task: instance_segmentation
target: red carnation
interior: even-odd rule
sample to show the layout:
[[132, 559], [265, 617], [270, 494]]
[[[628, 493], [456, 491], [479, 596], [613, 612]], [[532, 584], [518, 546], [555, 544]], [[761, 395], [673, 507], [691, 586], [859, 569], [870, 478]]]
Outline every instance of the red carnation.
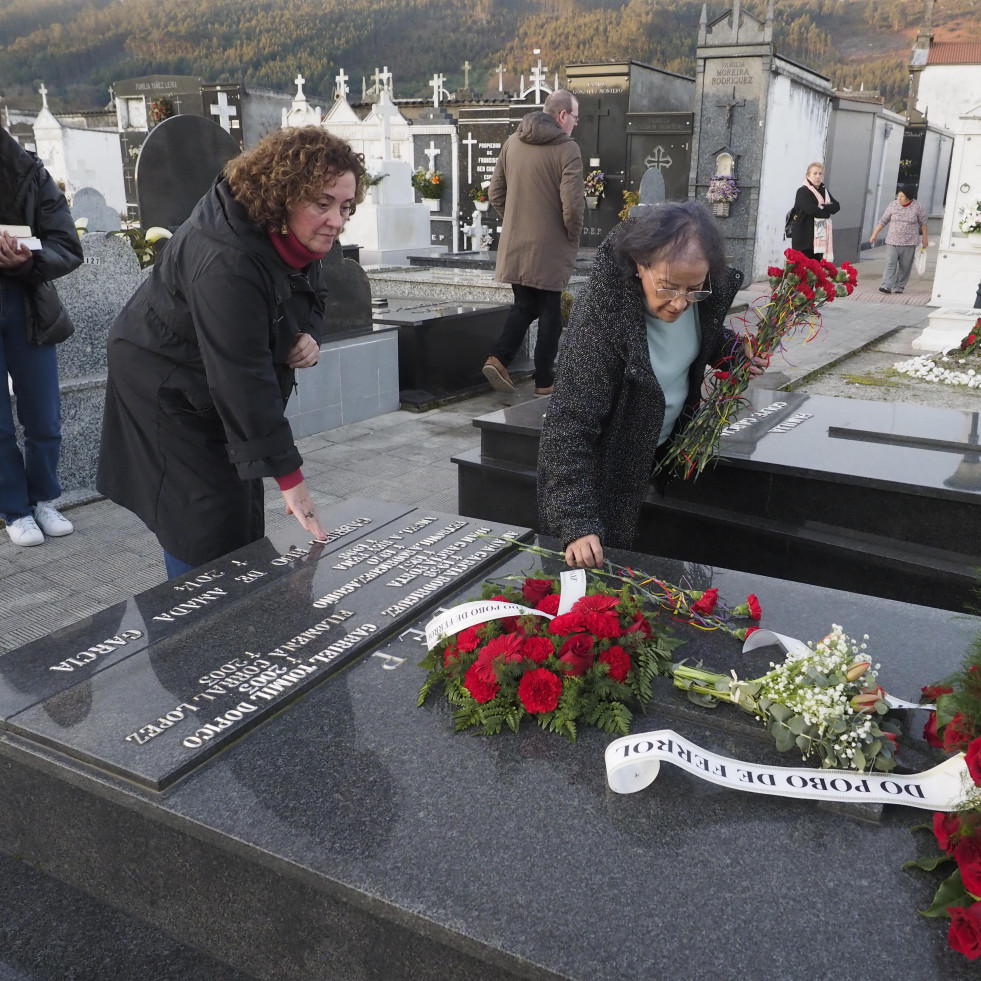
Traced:
[[544, 613], [549, 614], [554, 616], [557, 612], [560, 602], [560, 595], [553, 593], [546, 596], [536, 605], [536, 609]]
[[981, 903], [975, 903], [968, 908], [958, 907], [948, 907], [947, 911], [951, 917], [948, 938], [949, 945], [956, 951], [973, 960], [981, 956]]
[[936, 684], [921, 687], [921, 691], [923, 699], [931, 701], [936, 701], [939, 696], [945, 694], [952, 693], [954, 689], [951, 687]]
[[562, 646], [559, 653], [559, 660], [568, 666], [569, 673], [573, 675], [581, 675], [593, 664], [595, 657], [593, 651], [594, 641], [593, 637], [583, 634], [576, 634], [569, 637]]
[[586, 630], [583, 615], [577, 612], [570, 612], [559, 616], [557, 616], [549, 622], [549, 631], [554, 634], [567, 635]]
[[718, 601], [718, 588], [712, 588], [703, 592], [702, 595], [691, 607], [692, 612], [704, 615], [708, 615], [712, 613]]
[[749, 618], [755, 620], [760, 620], [762, 615], [761, 607], [757, 597], [755, 594], [750, 594], [747, 598], [747, 604], [749, 608]]
[[730, 379], [730, 372], [726, 371], [715, 371], [714, 376], [716, 379], [724, 381]]
[[970, 835], [961, 838], [954, 846], [953, 855], [961, 873], [962, 880], [967, 891], [976, 897], [981, 895], [981, 837], [974, 835]]
[[617, 614], [613, 612], [590, 612], [585, 615], [584, 620], [587, 630], [598, 639], [611, 639], [619, 637], [623, 632]]
[[444, 650], [444, 667], [448, 667], [454, 661], [459, 660], [459, 653], [455, 644], [451, 641]]
[[491, 660], [501, 656], [506, 663], [512, 663], [521, 660], [523, 656], [522, 651], [525, 641], [524, 637], [516, 633], [505, 633], [489, 641], [481, 651], [479, 657]]
[[618, 682], [624, 682], [628, 674], [631, 664], [629, 655], [625, 649], [618, 645], [612, 645], [609, 649], [601, 653], [599, 657], [600, 662], [609, 665], [609, 677]]
[[808, 286], [803, 283], [801, 283], [798, 288], [799, 292], [811, 302], [815, 299], [815, 292]]
[[495, 698], [499, 689], [499, 685], [496, 680], [490, 681], [482, 676], [477, 661], [468, 670], [464, 677], [464, 686], [474, 699], [479, 703], [486, 703]]
[[966, 752], [966, 764], [972, 778], [976, 784], [981, 785], [981, 738], [977, 738], [971, 742]]
[[943, 747], [948, 752], [955, 752], [965, 748], [974, 736], [973, 726], [963, 714], [958, 711], [945, 728], [943, 735]]
[[628, 634], [639, 633], [646, 638], [651, 637], [652, 629], [649, 623], [639, 610], [634, 615], [633, 624], [624, 632]]
[[518, 685], [518, 695], [525, 709], [530, 713], [541, 713], [553, 711], [557, 706], [562, 689], [562, 680], [554, 673], [544, 668], [534, 668], [524, 673]]
[[525, 639], [522, 649], [522, 654], [525, 659], [533, 661], [537, 664], [541, 664], [550, 656], [554, 653], [554, 648], [552, 643], [548, 638], [539, 636], [533, 636]]
[[954, 846], [954, 840], [961, 832], [961, 825], [959, 816], [955, 813], [934, 812], [933, 821], [933, 830], [939, 846], [945, 852], [950, 854]]
[[937, 720], [935, 712], [930, 712], [923, 731], [923, 737], [930, 746], [939, 749], [944, 749], [944, 742], [939, 737], [937, 731]]
[[524, 581], [522, 589], [522, 594], [524, 599], [527, 604], [533, 607], [537, 605], [545, 596], [553, 592], [553, 585], [551, 580], [547, 579], [533, 579], [529, 578]]
[[469, 652], [474, 650], [480, 645], [480, 639], [475, 627], [469, 627], [459, 632], [456, 639], [456, 645], [459, 650], [463, 652]]
[[605, 612], [611, 610], [620, 603], [619, 597], [601, 594], [591, 594], [580, 598], [573, 606], [572, 611], [585, 614], [591, 612]]
[[769, 266], [767, 270], [767, 274], [768, 278], [781, 278], [783, 274], [783, 270], [781, 268], [773, 266]]

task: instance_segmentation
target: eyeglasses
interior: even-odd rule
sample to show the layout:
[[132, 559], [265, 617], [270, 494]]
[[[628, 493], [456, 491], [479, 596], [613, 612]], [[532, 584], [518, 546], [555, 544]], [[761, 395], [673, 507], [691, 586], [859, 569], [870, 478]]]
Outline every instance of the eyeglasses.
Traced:
[[661, 300], [672, 302], [682, 296], [688, 304], [695, 304], [707, 298], [712, 295], [711, 283], [709, 278], [708, 289], [684, 291], [668, 288], [657, 288], [648, 266], [646, 270], [648, 277], [654, 287], [655, 296]]
[[578, 114], [574, 114], [566, 110], [566, 115], [571, 117], [572, 118], [578, 123], [579, 119], [579, 115]]

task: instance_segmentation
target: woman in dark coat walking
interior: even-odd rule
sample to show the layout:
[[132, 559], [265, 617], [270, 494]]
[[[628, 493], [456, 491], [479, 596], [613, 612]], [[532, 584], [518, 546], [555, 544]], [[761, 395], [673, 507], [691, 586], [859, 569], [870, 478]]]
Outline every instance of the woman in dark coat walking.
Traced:
[[362, 196], [363, 157], [318, 126], [277, 131], [234, 160], [167, 244], [151, 273], [116, 319], [109, 336], [109, 371], [97, 486], [106, 496], [137, 514], [157, 537], [164, 550], [168, 574], [171, 578], [264, 536], [262, 477], [275, 477], [290, 512], [315, 539], [325, 534], [300, 469], [302, 463], [284, 412], [297, 369], [317, 364], [323, 304], [319, 295], [321, 258], [329, 251]]
[[[603, 563], [603, 547], [631, 547], [640, 510], [657, 458], [683, 426], [700, 399], [705, 372], [708, 366], [725, 367], [733, 357], [752, 356], [751, 347], [723, 323], [743, 278], [739, 271], [726, 267], [723, 239], [714, 218], [697, 202], [659, 205], [615, 228], [597, 251], [589, 282], [577, 296], [543, 426], [538, 463], [538, 496], [541, 531], [560, 538], [569, 566], [596, 567]], [[761, 372], [763, 363], [754, 358], [753, 374]]]
[[840, 204], [833, 197], [823, 182], [824, 166], [819, 161], [808, 165], [804, 183], [797, 191], [794, 208], [797, 217], [791, 238], [792, 248], [811, 258], [833, 260], [833, 242], [831, 216], [840, 211]]

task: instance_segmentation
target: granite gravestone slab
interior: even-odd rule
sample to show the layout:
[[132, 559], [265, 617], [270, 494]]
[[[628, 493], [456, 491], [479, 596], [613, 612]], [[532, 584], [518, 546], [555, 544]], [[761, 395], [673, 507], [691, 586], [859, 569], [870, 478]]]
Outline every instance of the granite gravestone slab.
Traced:
[[[677, 557], [960, 610], [971, 608], [981, 551], [981, 533], [977, 518], [981, 495], [976, 414], [961, 411], [758, 390], [750, 391], [748, 406], [722, 438], [722, 459], [694, 481], [672, 480], [663, 496], [651, 490], [642, 509], [636, 544]], [[460, 512], [493, 519], [498, 512], [534, 527], [537, 523], [535, 471], [543, 411], [534, 405], [519, 405], [475, 420], [481, 431], [481, 448], [457, 456]]]
[[144, 142], [138, 158], [135, 176], [141, 224], [144, 229], [158, 226], [174, 230], [187, 219], [196, 203], [208, 190], [227, 162], [240, 152], [239, 145], [231, 135], [211, 120], [191, 115], [177, 115], [164, 120], [151, 131]]
[[0, 703], [3, 726], [13, 733], [155, 790], [164, 788], [265, 719], [415, 617], [418, 604], [433, 604], [462, 578], [495, 561], [525, 530], [367, 502], [346, 502], [327, 517], [331, 542], [293, 545], [283, 553], [267, 538], [178, 580], [164, 584], [51, 637], [11, 652], [0, 665]]
[[93, 188], [83, 187], [77, 191], [72, 200], [71, 213], [76, 222], [80, 219], [85, 219], [84, 227], [87, 233], [98, 232], [113, 232], [119, 230], [121, 225], [119, 213], [108, 206], [101, 192]]
[[[751, 976], [758, 981], [842, 977], [842, 965], [862, 964], [861, 976], [891, 976], [898, 962], [909, 981], [966, 980], [965, 962], [947, 948], [945, 930], [915, 913], [928, 904], [934, 883], [900, 869], [918, 850], [911, 827], [924, 821], [924, 813], [892, 806], [879, 826], [855, 822], [802, 801], [724, 791], [668, 765], [645, 792], [619, 797], [607, 787], [602, 753], [611, 738], [583, 726], [575, 744], [530, 724], [493, 738], [453, 733], [452, 707], [436, 698], [416, 708], [426, 612], [368, 655], [159, 795], [6, 734], [0, 743], [0, 845], [156, 924], [259, 978], [281, 981], [446, 981], [620, 981], [624, 978], [712, 979]], [[914, 698], [921, 684], [952, 669], [979, 625], [978, 620], [895, 602], [643, 556], [615, 554], [613, 558], [667, 580], [717, 587], [730, 604], [755, 591], [764, 607], [764, 625], [802, 639], [818, 639], [837, 621], [852, 634], [869, 633], [884, 687], [900, 697]], [[660, 696], [633, 731], [671, 728], [704, 747], [751, 763], [764, 757], [763, 746], [707, 725], [665, 716]], [[678, 656], [748, 670], [738, 643], [675, 627], [687, 642]], [[518, 555], [493, 572], [493, 577], [532, 573], [538, 560]], [[469, 582], [440, 602], [445, 608], [478, 594], [477, 582]], [[869, 943], [870, 921], [890, 942]], [[699, 910], [699, 932], [679, 909]]]
[[344, 253], [344, 247], [337, 240], [322, 262], [324, 312], [322, 342], [372, 331], [372, 325], [370, 280], [356, 258], [348, 258]]

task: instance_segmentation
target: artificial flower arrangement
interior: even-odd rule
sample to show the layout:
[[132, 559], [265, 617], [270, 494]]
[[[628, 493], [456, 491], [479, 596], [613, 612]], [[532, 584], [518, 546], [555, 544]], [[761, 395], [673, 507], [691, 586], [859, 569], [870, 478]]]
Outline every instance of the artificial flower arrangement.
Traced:
[[173, 115], [174, 111], [172, 102], [168, 99], [164, 97], [159, 97], [151, 100], [149, 107], [148, 114], [150, 121], [155, 124], [159, 123]]
[[710, 179], [706, 195], [707, 200], [711, 203], [732, 203], [739, 197], [740, 189], [734, 177], [730, 175], [716, 175]]
[[773, 735], [777, 751], [787, 752], [796, 746], [805, 760], [816, 754], [822, 768], [889, 771], [894, 769], [900, 728], [897, 722], [882, 719], [889, 709], [883, 690], [877, 684], [876, 668], [866, 656], [866, 642], [853, 642], [839, 625], [833, 625], [831, 633], [815, 645], [809, 644], [806, 651], [790, 652], [781, 664], [770, 663], [770, 671], [756, 680], [742, 681], [735, 674], [725, 675], [679, 664], [673, 668], [674, 685], [687, 691], [689, 699], [708, 708], [726, 701], [759, 718]]
[[894, 363], [893, 368], [896, 372], [927, 382], [962, 386], [981, 389], [981, 319], [979, 318], [967, 336], [963, 338], [957, 350], [924, 356], [916, 356], [901, 362]]
[[938, 888], [931, 906], [922, 912], [927, 917], [949, 917], [948, 942], [953, 949], [973, 960], [981, 956], [981, 635], [978, 635], [966, 655], [960, 671], [944, 682], [927, 686], [922, 689], [924, 699], [935, 703], [935, 712], [930, 713], [923, 735], [929, 744], [950, 754], [965, 752], [967, 769], [973, 784], [960, 809], [954, 813], [935, 812], [931, 828], [942, 853], [921, 857], [905, 864], [904, 868], [915, 866], [928, 871], [953, 869]]
[[441, 175], [432, 169], [428, 170], [420, 167], [413, 172], [411, 179], [412, 186], [424, 199], [441, 199], [443, 191], [443, 181]]
[[471, 188], [469, 192], [469, 197], [474, 201], [479, 203], [488, 202], [489, 200], [488, 189], [488, 183], [484, 182]]
[[594, 169], [585, 175], [584, 182], [584, 192], [586, 197], [601, 197], [605, 189], [605, 173], [598, 169]]
[[[846, 261], [838, 269], [828, 261], [811, 259], [792, 249], [785, 250], [785, 267], [769, 267], [768, 276], [771, 292], [768, 302], [753, 306], [758, 321], [751, 336], [752, 354], [766, 362], [781, 348], [784, 338], [806, 331], [805, 344], [818, 334], [821, 324], [817, 309], [823, 304], [851, 294], [857, 282], [857, 271]], [[715, 384], [711, 392], [697, 406], [692, 417], [680, 435], [672, 441], [658, 468], [660, 472], [692, 480], [718, 458], [721, 435], [747, 403], [743, 396], [751, 378], [752, 358], [746, 355], [743, 348], [744, 337], [737, 337], [732, 350], [725, 360], [729, 367], [714, 371]]]
[[968, 234], [981, 232], [981, 201], [977, 201], [973, 208], [965, 208], [962, 218], [958, 221], [958, 226], [961, 231]]
[[[759, 627], [740, 625], [745, 620], [758, 622], [763, 614], [756, 595], [729, 609], [715, 590], [688, 590], [607, 560], [602, 570], [593, 570], [584, 595], [567, 612], [557, 615], [561, 600], [559, 580], [538, 572], [529, 577], [506, 577], [501, 584], [485, 583], [482, 599], [526, 607], [527, 613], [487, 620], [440, 639], [420, 664], [429, 672], [418, 697], [420, 706], [439, 687], [455, 708], [456, 730], [479, 726], [484, 733], [500, 733], [505, 725], [516, 732], [525, 718], [534, 719], [541, 727], [575, 739], [579, 724], [592, 725], [616, 735], [627, 735], [635, 709], [643, 711], [651, 697], [653, 677], [669, 674], [696, 704], [711, 708], [727, 700], [766, 721], [779, 751], [797, 748], [805, 759], [816, 753], [824, 767], [890, 770], [894, 765], [898, 727], [879, 718], [888, 710], [863, 644], [855, 646], [838, 626], [806, 656], [791, 654], [765, 676], [750, 683], [672, 660], [681, 642], [659, 622], [662, 618], [728, 634], [743, 641]], [[560, 561], [562, 553], [527, 544], [521, 549]]]

